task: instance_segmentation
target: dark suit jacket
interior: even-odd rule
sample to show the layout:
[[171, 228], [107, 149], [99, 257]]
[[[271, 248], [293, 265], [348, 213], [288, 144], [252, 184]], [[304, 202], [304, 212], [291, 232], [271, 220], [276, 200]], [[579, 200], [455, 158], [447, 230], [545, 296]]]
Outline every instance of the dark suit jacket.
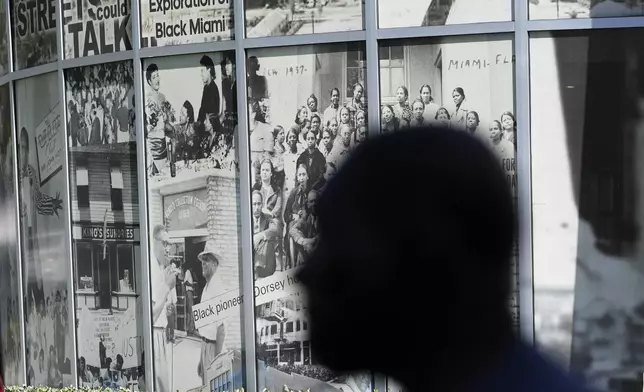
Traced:
[[326, 167], [326, 160], [321, 152], [316, 148], [315, 148], [311, 154], [307, 148], [298, 158], [296, 163], [296, 167], [299, 167], [301, 163], [306, 166], [309, 179], [309, 188], [318, 181], [325, 171]]
[[[259, 219], [260, 232], [266, 237], [254, 247], [254, 262], [256, 274], [256, 277], [264, 277], [272, 275], [275, 271], [276, 267], [275, 250], [278, 243], [279, 237], [281, 230], [281, 225], [278, 219], [274, 218], [262, 213]], [[253, 227], [255, 223], [253, 220]]]

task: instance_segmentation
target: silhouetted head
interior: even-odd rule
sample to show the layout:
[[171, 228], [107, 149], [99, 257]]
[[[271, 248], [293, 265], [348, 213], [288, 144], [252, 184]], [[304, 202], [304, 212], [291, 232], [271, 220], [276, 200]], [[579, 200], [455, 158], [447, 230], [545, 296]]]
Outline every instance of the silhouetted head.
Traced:
[[349, 372], [368, 369], [397, 377], [409, 363], [428, 371], [440, 372], [443, 360], [473, 350], [512, 336], [507, 308], [510, 277], [510, 262], [515, 226], [513, 205], [509, 188], [497, 158], [480, 142], [466, 133], [439, 129], [419, 128], [383, 136], [367, 141], [357, 148], [316, 202], [322, 241], [298, 275], [307, 290], [310, 314], [311, 342], [317, 360], [334, 371]]

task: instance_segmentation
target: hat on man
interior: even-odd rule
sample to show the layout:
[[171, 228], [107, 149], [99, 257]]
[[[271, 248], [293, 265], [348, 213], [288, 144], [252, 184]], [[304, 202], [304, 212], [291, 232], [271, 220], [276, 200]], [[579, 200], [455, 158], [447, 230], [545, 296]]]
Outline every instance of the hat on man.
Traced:
[[218, 264], [220, 264], [223, 259], [216, 251], [216, 245], [215, 241], [211, 239], [207, 241], [203, 251], [198, 255], [198, 259], [203, 262], [208, 261], [204, 259], [206, 255], [211, 255], [214, 257]]

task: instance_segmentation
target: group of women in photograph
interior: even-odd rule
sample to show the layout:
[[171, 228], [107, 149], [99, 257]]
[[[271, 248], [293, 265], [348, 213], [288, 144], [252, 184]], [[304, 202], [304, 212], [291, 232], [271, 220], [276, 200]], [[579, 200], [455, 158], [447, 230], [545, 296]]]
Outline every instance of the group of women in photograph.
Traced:
[[270, 109], [266, 93], [257, 93], [258, 83], [249, 83], [252, 93], [248, 105], [253, 188], [253, 196], [258, 204], [261, 198], [261, 209], [255, 210], [254, 234], [262, 234], [255, 236], [255, 264], [256, 278], [269, 276], [277, 270], [281, 271], [297, 266], [305, 260], [317, 243], [317, 222], [314, 201], [354, 148], [367, 138], [367, 120], [363, 85], [359, 82], [352, 85], [351, 95], [342, 102], [340, 89], [334, 88], [329, 91], [328, 106], [321, 107], [319, 98], [313, 94], [309, 95], [301, 105], [294, 109], [292, 124], [270, 124]]
[[503, 112], [496, 118], [483, 119], [479, 113], [467, 105], [466, 93], [462, 87], [455, 87], [450, 94], [453, 102], [438, 104], [432, 94], [432, 89], [427, 83], [419, 88], [417, 97], [412, 99], [408, 88], [404, 86], [399, 86], [396, 91], [396, 103], [392, 105], [388, 104], [383, 105], [381, 109], [381, 127], [383, 133], [397, 131], [422, 126], [441, 126], [456, 130], [465, 131], [479, 138], [502, 157], [514, 156], [516, 148], [516, 123], [514, 114], [510, 111]]

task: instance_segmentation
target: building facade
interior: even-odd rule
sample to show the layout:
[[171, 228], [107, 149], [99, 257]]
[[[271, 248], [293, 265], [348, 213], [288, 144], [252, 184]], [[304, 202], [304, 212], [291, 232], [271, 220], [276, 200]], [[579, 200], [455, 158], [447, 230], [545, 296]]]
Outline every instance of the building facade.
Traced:
[[337, 375], [319, 365], [310, 342], [307, 304], [296, 274], [317, 237], [311, 187], [320, 191], [354, 148], [367, 139], [421, 125], [439, 124], [480, 137], [497, 155], [513, 193], [519, 218], [511, 277], [514, 289], [508, 302], [517, 332], [602, 391], [641, 391], [644, 368], [644, 254], [642, 185], [643, 146], [644, 3], [640, 0], [279, 0], [181, 1], [129, 0], [76, 1], [4, 0], [0, 2], [0, 218], [0, 290], [8, 300], [0, 307], [0, 373], [7, 385], [86, 386], [155, 391], [339, 391], [404, 390], [397, 382], [374, 374]]

